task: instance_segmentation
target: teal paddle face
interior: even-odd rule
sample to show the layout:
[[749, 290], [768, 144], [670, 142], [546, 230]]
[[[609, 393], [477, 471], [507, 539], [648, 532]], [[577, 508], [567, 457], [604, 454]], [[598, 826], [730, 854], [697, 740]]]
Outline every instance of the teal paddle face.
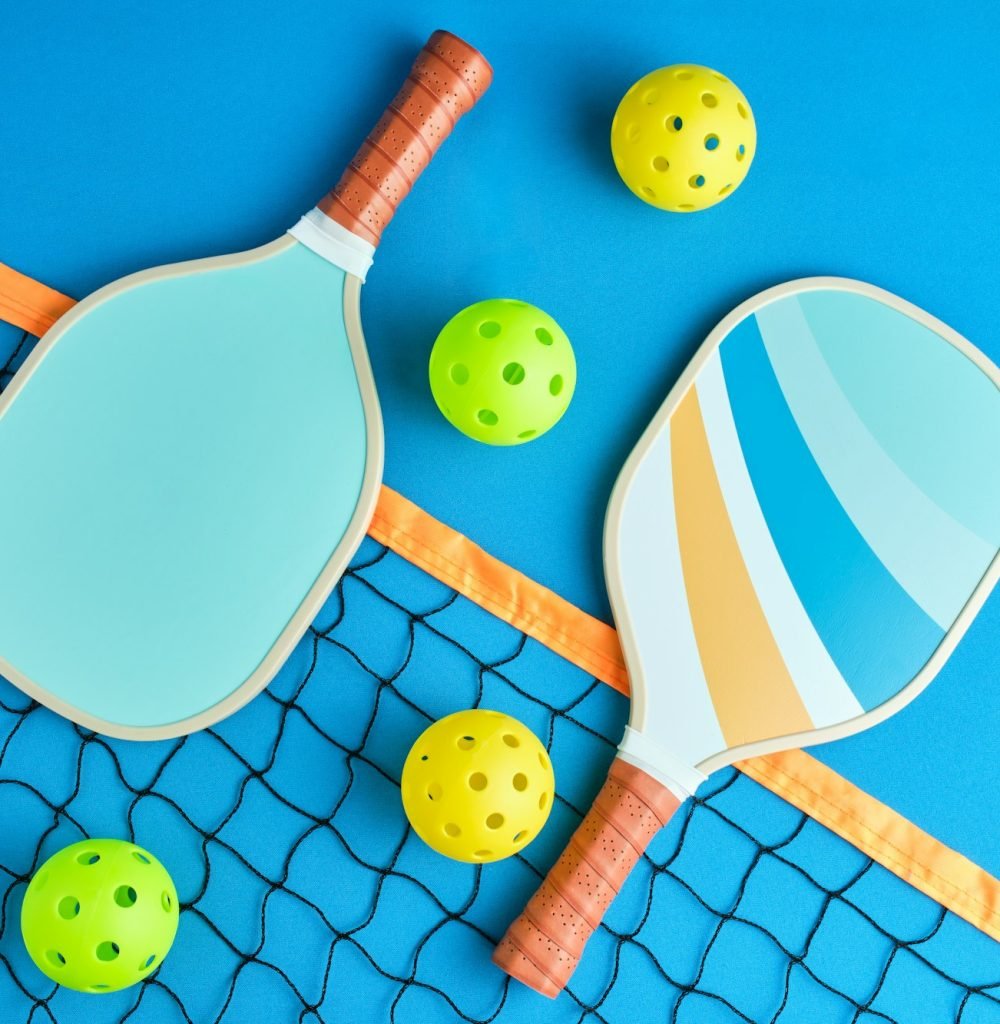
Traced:
[[200, 261], [129, 278], [81, 303], [53, 329], [0, 401], [0, 478], [10, 499], [0, 504], [0, 534], [11, 539], [0, 578], [0, 672], [70, 717], [104, 731], [128, 735], [167, 735], [221, 716], [260, 689], [307, 626], [365, 530], [381, 471], [380, 421], [356, 314], [359, 281], [289, 237], [243, 256]]
[[633, 683], [632, 729], [624, 747], [644, 763], [669, 750], [671, 763], [653, 767], [675, 778], [682, 765], [707, 770], [747, 754], [832, 738], [871, 725], [911, 699], [939, 668], [996, 581], [1000, 540], [1000, 375], [986, 357], [944, 325], [892, 295], [858, 282], [818, 278], [777, 287], [743, 304], [714, 331], [632, 454], [616, 487], [608, 522], [606, 556], [610, 591]]

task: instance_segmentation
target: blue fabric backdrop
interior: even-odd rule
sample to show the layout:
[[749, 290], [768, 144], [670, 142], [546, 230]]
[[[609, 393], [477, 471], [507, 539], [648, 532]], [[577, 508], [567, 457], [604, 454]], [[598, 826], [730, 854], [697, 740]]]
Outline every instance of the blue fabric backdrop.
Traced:
[[[617, 468], [707, 329], [737, 302], [767, 285], [805, 274], [832, 273], [865, 278], [925, 307], [1000, 360], [995, 321], [1000, 209], [994, 164], [1000, 8], [977, 0], [827, 3], [768, 0], [698, 4], [645, 0], [622, 5], [586, 0], [570, 4], [445, 2], [341, 4], [316, 0], [82, 4], [53, 2], [4, 6], [0, 49], [0, 259], [78, 296], [124, 273], [154, 264], [254, 246], [284, 230], [329, 187], [394, 90], [420, 43], [439, 24], [464, 35], [494, 62], [495, 87], [440, 154], [387, 234], [364, 295], [365, 324], [387, 422], [387, 482], [508, 561], [596, 614], [607, 615], [599, 555], [603, 511]], [[1000, 774], [996, 760], [999, 601], [994, 600], [932, 690], [887, 727], [821, 753], [831, 764], [968, 854], [1000, 872], [1000, 833], [982, 824], [997, 817]], [[426, 358], [437, 329], [458, 307], [493, 294], [522, 297], [545, 307], [563, 324], [576, 346], [581, 377], [576, 398], [559, 430], [517, 450], [489, 450], [457, 435], [436, 412], [426, 385]], [[682, 219], [644, 207], [618, 182], [607, 147], [610, 119], [620, 94], [643, 72], [674, 61], [707, 62], [733, 77], [750, 97], [760, 129], [759, 150], [748, 180], [735, 196], [710, 212]]]

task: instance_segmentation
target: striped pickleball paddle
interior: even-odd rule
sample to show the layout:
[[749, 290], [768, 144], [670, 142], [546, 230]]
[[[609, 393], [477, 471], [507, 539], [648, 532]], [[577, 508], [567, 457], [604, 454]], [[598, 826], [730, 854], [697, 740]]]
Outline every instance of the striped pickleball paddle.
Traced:
[[887, 292], [853, 281], [820, 277], [783, 285], [756, 296], [728, 316], [705, 342], [627, 460], [611, 499], [605, 533], [606, 577], [631, 679], [633, 699], [629, 725], [605, 786], [565, 852], [498, 948], [494, 960], [509, 973], [549, 996], [561, 991], [604, 912], [654, 834], [710, 771], [748, 756], [838, 738], [878, 723], [913, 699], [937, 673], [995, 584], [1000, 570], [1000, 372], [985, 356], [945, 325]]

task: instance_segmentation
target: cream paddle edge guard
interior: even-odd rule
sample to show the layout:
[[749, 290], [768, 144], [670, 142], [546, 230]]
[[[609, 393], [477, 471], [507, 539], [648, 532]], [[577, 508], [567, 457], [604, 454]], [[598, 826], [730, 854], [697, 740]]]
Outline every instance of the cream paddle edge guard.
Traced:
[[[763, 292], [738, 307], [708, 336], [630, 455], [614, 488], [605, 527], [605, 568], [611, 602], [633, 688], [630, 722], [605, 784], [559, 860], [495, 950], [493, 961], [511, 976], [552, 999], [569, 982], [590, 937], [652, 838], [710, 772], [743, 759], [845, 737], [885, 720], [915, 698], [939, 672], [1000, 578], [1000, 491], [983, 479], [1000, 438], [1000, 370], [981, 352], [939, 320], [890, 293], [854, 280], [826, 277], [794, 281]], [[692, 598], [683, 596], [683, 580], [698, 562], [710, 561], [715, 536], [691, 551], [698, 559], [685, 562], [683, 547], [674, 571], [682, 588], [663, 593], [664, 568], [651, 553], [652, 531], [673, 532], [685, 498], [700, 483], [678, 466], [693, 435], [703, 442], [703, 466], [715, 457], [715, 474], [733, 484], [735, 459], [719, 470], [723, 439], [737, 453], [746, 442], [734, 425], [733, 396], [748, 390], [731, 355], [752, 344], [785, 371], [796, 365], [796, 343], [814, 341], [799, 315], [803, 307], [816, 312], [816, 294], [831, 307], [878, 305], [883, 319], [899, 313], [913, 322], [899, 336], [914, 340], [913, 370], [904, 359], [891, 364], [894, 372], [927, 385], [931, 400], [919, 389], [920, 401], [910, 403], [914, 415], [933, 420], [955, 463], [973, 466], [959, 482], [987, 540], [977, 548], [980, 560], [955, 590], [958, 596], [938, 632], [906, 661], [920, 670], [900, 669], [879, 694], [860, 701], [842, 678], [819, 685], [789, 673], [791, 705], [797, 704], [794, 689], [809, 691], [809, 708], [771, 707], [754, 667], [730, 663], [730, 673], [749, 675], [739, 687], [766, 713], [744, 722], [730, 717], [722, 730], [718, 702], [735, 704], [734, 696], [717, 693], [702, 675], [706, 652], [690, 637], [642, 611], [643, 604], [679, 608], [681, 617], [691, 614]], [[884, 624], [864, 622], [868, 643], [904, 644]], [[961, 426], [948, 427], [967, 387], [976, 409]], [[930, 351], [935, 348], [955, 374], [937, 381]], [[659, 509], [659, 516], [637, 513], [637, 507], [652, 500], [675, 505]], [[911, 554], [918, 562], [931, 546], [916, 544]], [[629, 593], [637, 577], [647, 585]], [[780, 454], [769, 456], [783, 470]], [[760, 527], [766, 522], [756, 507]], [[753, 495], [752, 485], [739, 493]]]
[[356, 505], [341, 539], [313, 583], [254, 671], [224, 698], [191, 715], [163, 724], [137, 726], [106, 720], [60, 698], [0, 656], [0, 673], [38, 702], [76, 723], [109, 736], [138, 740], [156, 740], [184, 735], [210, 726], [238, 710], [261, 691], [277, 673], [324, 604], [365, 535], [379, 495], [384, 457], [382, 418], [360, 319], [360, 289], [383, 231], [403, 199], [462, 115], [472, 108], [491, 83], [491, 67], [475, 49], [452, 34], [441, 30], [434, 32], [417, 57], [403, 85], [330, 193], [285, 235], [271, 243], [243, 253], [182, 262], [137, 273], [102, 288], [73, 306], [41, 339], [0, 399], [0, 415], [10, 408], [42, 362], [66, 332], [98, 306], [143, 283], [262, 263], [302, 245], [345, 272], [342, 313], [365, 419], [365, 466]]

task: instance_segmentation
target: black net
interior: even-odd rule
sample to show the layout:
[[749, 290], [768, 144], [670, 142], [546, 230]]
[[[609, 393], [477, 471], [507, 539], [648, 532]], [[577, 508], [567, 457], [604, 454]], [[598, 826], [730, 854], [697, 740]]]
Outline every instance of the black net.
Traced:
[[[623, 697], [369, 539], [316, 622], [272, 685], [247, 707], [215, 728], [178, 740], [148, 744], [111, 741], [68, 723], [3, 682], [0, 695], [0, 1021], [271, 1022], [677, 1021], [683, 1024], [897, 1021], [901, 1024], [1000, 1023], [1000, 946], [736, 770], [717, 773], [653, 843], [590, 946], [568, 992], [552, 1003], [507, 980], [490, 962], [492, 947], [557, 855], [602, 782], [628, 711]], [[21, 898], [30, 875], [54, 850], [88, 835], [129, 837], [155, 852], [173, 874], [183, 906], [175, 947], [159, 971], [135, 989], [95, 997], [54, 986], [28, 959], [18, 932]], [[409, 829], [399, 799], [398, 778], [408, 747], [429, 722], [461, 707], [494, 707], [520, 718], [545, 741], [555, 765], [558, 795], [547, 829], [519, 856], [488, 866], [458, 864], [429, 851]], [[31, 343], [11, 336], [13, 357], [0, 348], [1, 386]]]
[[15, 332], [0, 323], [0, 393], [5, 388], [27, 354], [33, 346], [34, 339], [26, 332]]

